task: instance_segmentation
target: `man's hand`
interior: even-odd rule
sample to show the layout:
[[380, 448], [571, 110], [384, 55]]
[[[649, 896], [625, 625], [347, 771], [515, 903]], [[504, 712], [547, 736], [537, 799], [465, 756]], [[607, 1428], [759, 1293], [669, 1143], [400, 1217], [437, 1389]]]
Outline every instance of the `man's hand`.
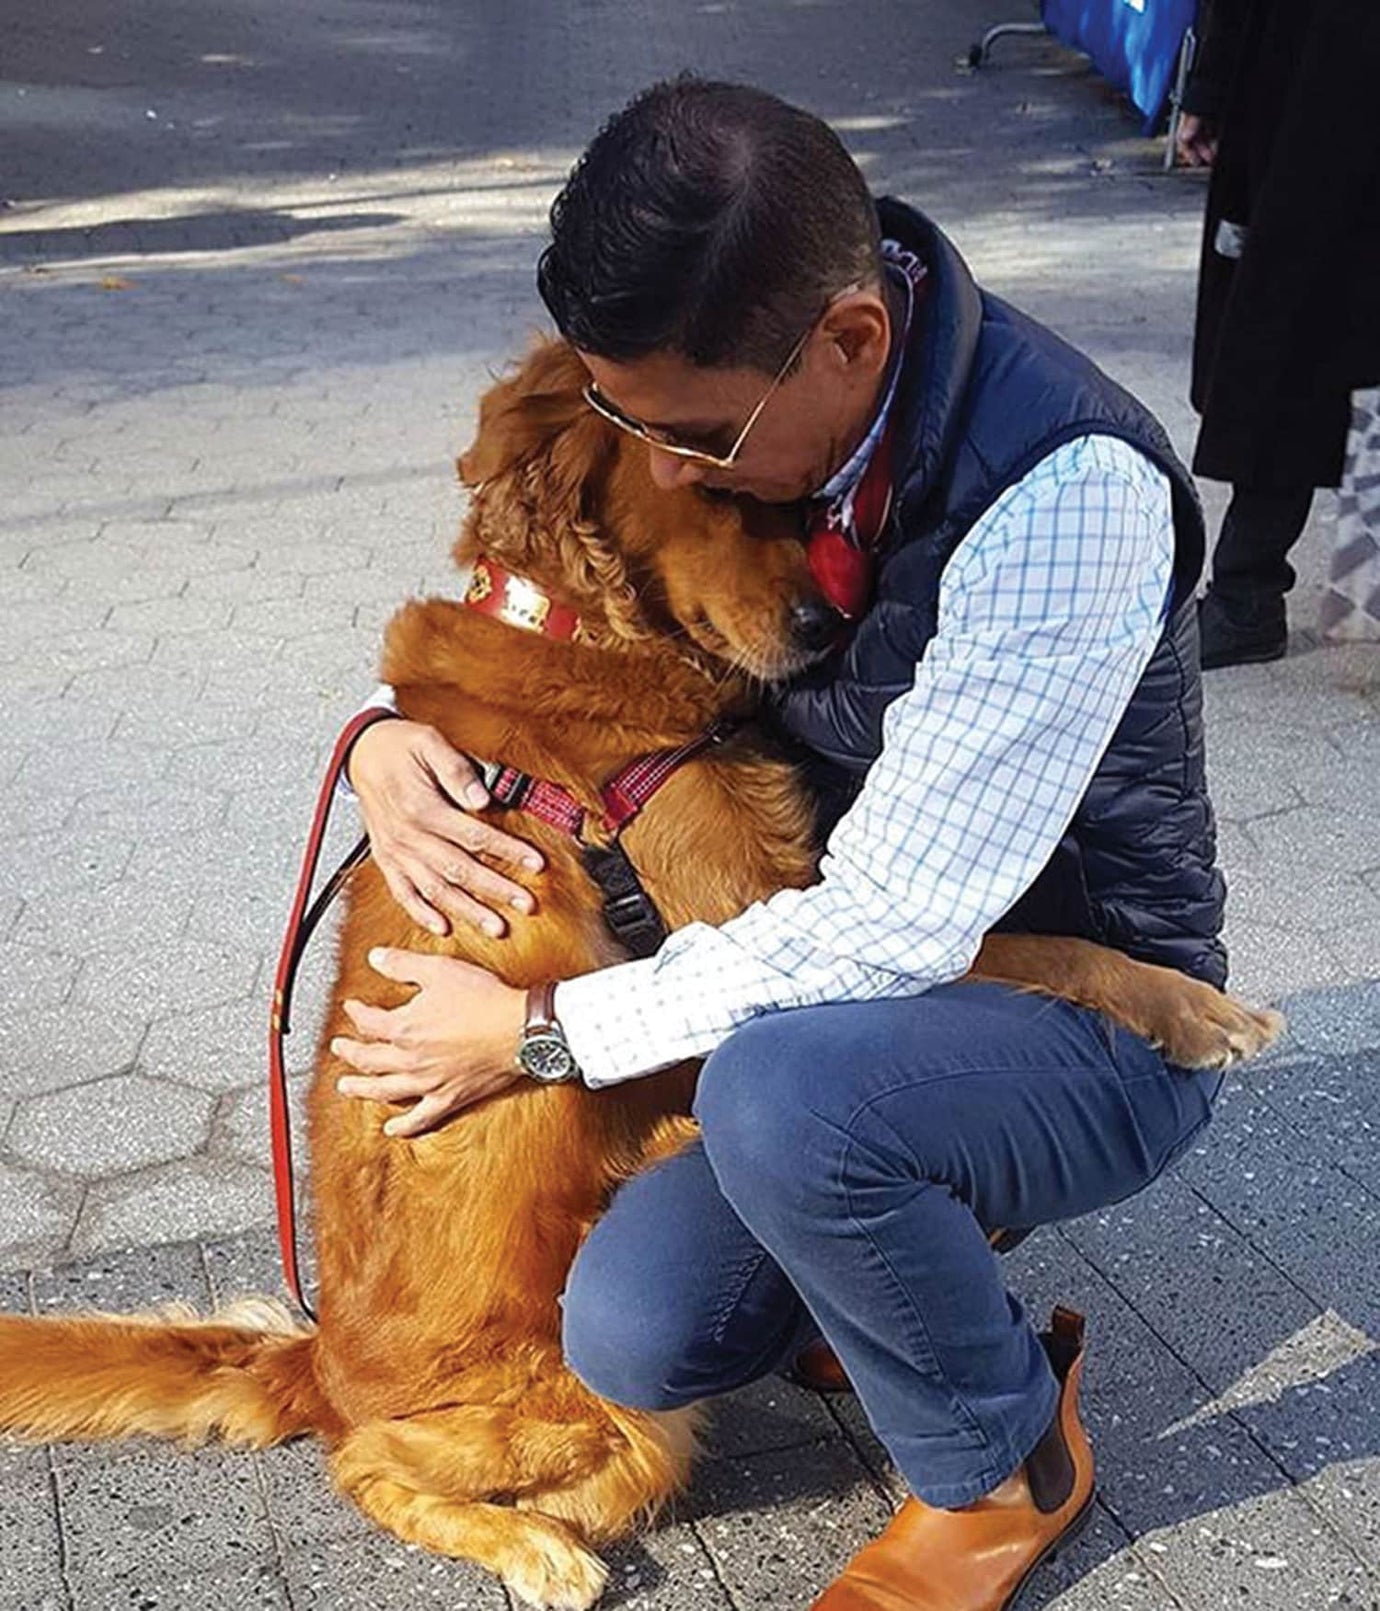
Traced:
[[1182, 113], [1178, 122], [1176, 133], [1176, 148], [1179, 159], [1184, 165], [1191, 167], [1211, 167], [1216, 159], [1219, 137], [1215, 128], [1205, 120], [1192, 113]]
[[460, 805], [476, 810], [489, 803], [487, 791], [469, 761], [429, 725], [400, 719], [375, 722], [358, 737], [349, 753], [348, 776], [358, 798], [372, 853], [395, 899], [414, 920], [436, 934], [448, 934], [452, 920], [466, 922], [495, 937], [507, 929], [499, 911], [505, 907], [525, 912], [535, 909], [531, 893], [474, 857], [479, 851], [512, 868], [540, 869], [543, 859], [534, 847], [471, 817]]
[[399, 1008], [383, 1009], [348, 999], [342, 1004], [361, 1039], [336, 1037], [329, 1049], [359, 1074], [340, 1077], [336, 1087], [343, 1095], [379, 1102], [415, 1102], [409, 1112], [389, 1119], [383, 1129], [389, 1136], [412, 1137], [431, 1129], [452, 1114], [525, 1078], [514, 1059], [525, 1020], [526, 992], [507, 985], [488, 972], [460, 960], [380, 947], [369, 953], [369, 964], [383, 977], [419, 986], [415, 994]]

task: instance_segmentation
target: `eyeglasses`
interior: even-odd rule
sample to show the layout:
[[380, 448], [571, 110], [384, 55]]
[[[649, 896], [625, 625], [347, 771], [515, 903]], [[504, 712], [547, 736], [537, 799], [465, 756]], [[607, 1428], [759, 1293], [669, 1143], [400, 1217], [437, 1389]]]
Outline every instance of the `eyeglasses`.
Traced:
[[770, 384], [750, 413], [727, 453], [722, 455], [678, 441], [671, 432], [647, 424], [624, 412], [602, 394], [593, 382], [586, 385], [582, 393], [584, 401], [600, 416], [623, 431], [659, 451], [687, 461], [722, 470], [734, 468], [747, 439], [770, 399], [789, 374], [820, 321], [834, 302], [862, 288], [860, 281], [836, 293], [797, 340]]

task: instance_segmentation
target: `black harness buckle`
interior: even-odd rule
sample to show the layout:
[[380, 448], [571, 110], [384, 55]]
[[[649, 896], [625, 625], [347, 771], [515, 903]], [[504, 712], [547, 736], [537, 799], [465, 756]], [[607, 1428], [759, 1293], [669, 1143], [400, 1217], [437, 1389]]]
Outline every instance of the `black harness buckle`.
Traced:
[[654, 903], [642, 885], [630, 860], [616, 839], [609, 846], [585, 845], [581, 852], [584, 866], [603, 894], [603, 917], [612, 935], [634, 958], [646, 957], [655, 953], [667, 937], [667, 929]]

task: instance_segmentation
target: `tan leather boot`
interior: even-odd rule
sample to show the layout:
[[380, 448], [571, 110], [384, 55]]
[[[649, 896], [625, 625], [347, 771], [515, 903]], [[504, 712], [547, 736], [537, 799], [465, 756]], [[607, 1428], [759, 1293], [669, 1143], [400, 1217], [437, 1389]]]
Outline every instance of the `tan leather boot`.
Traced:
[[908, 1499], [880, 1537], [860, 1551], [814, 1606], [814, 1611], [1009, 1611], [1033, 1572], [1085, 1523], [1093, 1503], [1095, 1463], [1077, 1411], [1085, 1332], [1082, 1315], [1056, 1307], [1049, 1331], [1041, 1336], [1061, 1386], [1058, 1409], [1049, 1430], [1024, 1464], [998, 1487], [967, 1507], [951, 1510], [932, 1507], [915, 1498]]

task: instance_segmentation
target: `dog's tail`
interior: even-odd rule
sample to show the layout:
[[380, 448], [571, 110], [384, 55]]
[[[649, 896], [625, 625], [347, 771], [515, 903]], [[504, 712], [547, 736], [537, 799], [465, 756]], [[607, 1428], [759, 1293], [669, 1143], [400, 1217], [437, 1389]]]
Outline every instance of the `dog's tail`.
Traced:
[[0, 1430], [31, 1440], [100, 1440], [135, 1434], [172, 1438], [194, 1445], [214, 1435], [235, 1444], [261, 1448], [307, 1431], [325, 1430], [330, 1416], [313, 1371], [314, 1331], [297, 1328], [281, 1306], [267, 1299], [245, 1299], [206, 1320], [180, 1305], [133, 1317], [89, 1313], [36, 1319], [0, 1314]]

